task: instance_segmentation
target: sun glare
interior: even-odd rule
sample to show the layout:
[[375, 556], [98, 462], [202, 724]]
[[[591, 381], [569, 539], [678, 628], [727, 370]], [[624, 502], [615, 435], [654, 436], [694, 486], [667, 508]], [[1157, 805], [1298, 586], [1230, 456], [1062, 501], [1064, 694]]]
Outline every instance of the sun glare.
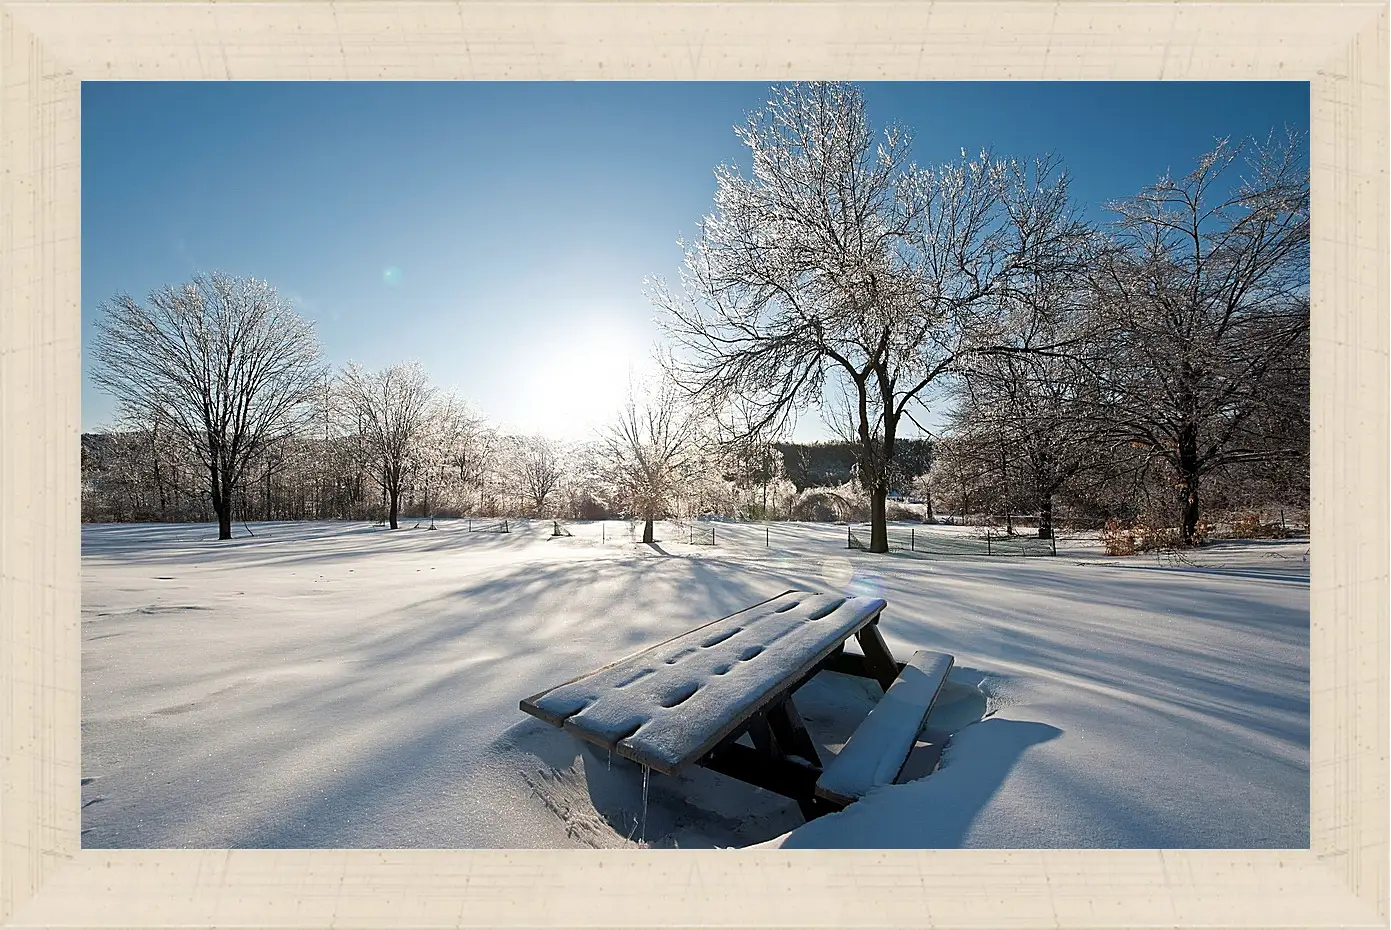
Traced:
[[625, 399], [631, 377], [640, 377], [650, 363], [635, 334], [621, 325], [606, 322], [569, 327], [555, 334], [541, 354], [533, 360], [517, 398], [517, 426], [528, 432], [539, 432], [557, 439], [574, 440], [584, 439], [615, 417]]

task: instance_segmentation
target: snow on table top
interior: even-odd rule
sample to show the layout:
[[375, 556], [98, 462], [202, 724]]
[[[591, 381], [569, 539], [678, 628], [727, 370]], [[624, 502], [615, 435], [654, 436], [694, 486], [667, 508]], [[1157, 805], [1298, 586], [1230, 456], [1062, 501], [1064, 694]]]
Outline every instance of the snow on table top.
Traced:
[[883, 697], [873, 708], [835, 759], [827, 766], [817, 782], [817, 793], [826, 798], [844, 803], [856, 800], [872, 788], [894, 783], [912, 747], [915, 739], [953, 664], [953, 656], [921, 650], [911, 657]]
[[884, 609], [884, 599], [790, 591], [753, 607], [701, 627], [523, 702], [523, 708], [624, 756], [669, 773], [705, 753], [760, 707], [767, 697], [806, 672]]

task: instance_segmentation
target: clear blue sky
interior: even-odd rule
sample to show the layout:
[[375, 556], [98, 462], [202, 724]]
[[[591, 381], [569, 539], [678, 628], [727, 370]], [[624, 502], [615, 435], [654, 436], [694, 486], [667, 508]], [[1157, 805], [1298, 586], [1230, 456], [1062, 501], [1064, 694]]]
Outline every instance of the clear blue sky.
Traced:
[[[681, 258], [677, 244], [711, 208], [716, 164], [747, 163], [732, 130], [768, 96], [766, 83], [84, 83], [82, 97], [84, 431], [109, 423], [114, 404], [85, 380], [88, 342], [98, 303], [121, 291], [138, 297], [207, 269], [268, 279], [315, 324], [330, 363], [354, 360], [372, 368], [417, 358], [441, 387], [452, 388], [503, 427], [575, 438], [618, 408], [631, 359], [641, 363], [658, 334], [641, 286], [648, 274], [675, 278]], [[985, 147], [1012, 156], [1057, 153], [1073, 174], [1075, 198], [1088, 207], [1134, 193], [1167, 169], [1183, 174], [1216, 139], [1309, 128], [1308, 83], [952, 83], [863, 84], [871, 120], [912, 128], [917, 161], [930, 164]], [[818, 423], [803, 422], [798, 437], [823, 435]]]

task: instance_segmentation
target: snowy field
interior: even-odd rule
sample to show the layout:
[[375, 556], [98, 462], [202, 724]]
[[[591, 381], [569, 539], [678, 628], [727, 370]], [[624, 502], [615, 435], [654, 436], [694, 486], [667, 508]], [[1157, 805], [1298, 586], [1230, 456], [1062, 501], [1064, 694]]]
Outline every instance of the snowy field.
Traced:
[[[226, 543], [207, 525], [89, 525], [83, 527], [82, 841], [86, 847], [582, 847], [586, 846], [983, 847], [1307, 847], [1309, 814], [1309, 569], [1307, 541], [1220, 543], [1184, 559], [1105, 557], [1093, 541], [1060, 541], [1058, 557], [949, 559], [846, 551], [843, 525], [716, 525], [716, 545], [691, 544], [687, 529], [664, 524], [653, 547], [632, 543], [626, 522], [574, 524], [571, 537], [552, 538], [550, 521], [514, 524], [508, 534], [468, 532], [464, 521], [442, 521], [430, 532], [408, 520], [395, 532], [362, 524], [252, 524]], [[640, 772], [520, 712], [518, 700], [680, 632], [792, 588], [879, 595], [888, 601], [880, 627], [898, 659], [924, 648], [953, 653], [957, 665], [927, 727], [952, 733], [937, 772], [877, 791], [843, 811], [804, 825], [794, 803], [702, 770], [675, 779], [653, 773], [644, 806]], [[825, 672], [797, 694], [798, 706], [828, 758], [873, 704], [873, 684]]]

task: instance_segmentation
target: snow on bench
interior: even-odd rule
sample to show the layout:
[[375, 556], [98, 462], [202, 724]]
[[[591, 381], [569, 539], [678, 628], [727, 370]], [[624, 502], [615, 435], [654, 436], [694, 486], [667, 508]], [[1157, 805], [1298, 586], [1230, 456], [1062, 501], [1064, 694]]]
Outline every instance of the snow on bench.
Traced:
[[953, 664], [953, 656], [920, 650], [908, 660], [891, 686], [852, 735], [840, 752], [823, 771], [816, 785], [816, 794], [830, 802], [846, 805], [861, 797], [872, 788], [894, 783]]
[[780, 694], [798, 683], [857, 630], [876, 618], [886, 605], [883, 599], [792, 591], [703, 626], [521, 702], [522, 710], [668, 775], [697, 760]]

